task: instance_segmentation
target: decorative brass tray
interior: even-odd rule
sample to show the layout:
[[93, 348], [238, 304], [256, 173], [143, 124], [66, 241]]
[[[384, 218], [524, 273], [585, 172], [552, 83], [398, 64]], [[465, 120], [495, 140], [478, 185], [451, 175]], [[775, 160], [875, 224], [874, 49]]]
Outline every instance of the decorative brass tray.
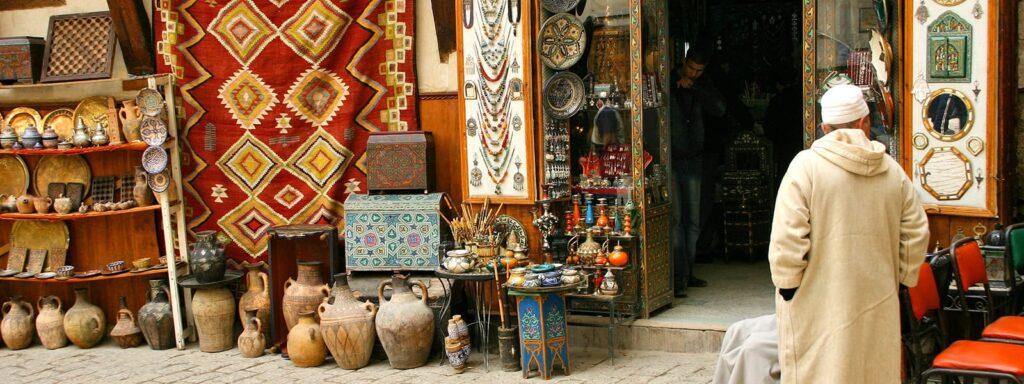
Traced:
[[7, 154], [0, 154], [0, 180], [4, 180], [0, 185], [0, 194], [19, 196], [28, 192], [30, 177], [28, 166], [21, 157], [17, 155]]
[[35, 167], [33, 178], [34, 187], [37, 195], [45, 195], [49, 184], [52, 183], [80, 183], [84, 185], [83, 199], [89, 193], [92, 177], [90, 168], [84, 157], [79, 155], [71, 156], [50, 156], [42, 157]]

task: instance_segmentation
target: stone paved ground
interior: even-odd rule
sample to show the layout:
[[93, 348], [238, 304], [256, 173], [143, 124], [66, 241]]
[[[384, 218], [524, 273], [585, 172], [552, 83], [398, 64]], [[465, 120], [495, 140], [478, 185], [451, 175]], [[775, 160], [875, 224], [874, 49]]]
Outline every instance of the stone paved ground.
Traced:
[[[462, 374], [456, 376], [447, 365], [440, 366], [435, 358], [427, 366], [411, 370], [393, 370], [383, 361], [378, 361], [363, 369], [352, 371], [340, 369], [330, 361], [317, 368], [296, 368], [276, 354], [254, 359], [241, 358], [236, 350], [213, 354], [200, 352], [194, 344], [184, 351], [172, 350], [154, 351], [144, 346], [124, 351], [110, 341], [101, 346], [87, 350], [70, 346], [57, 350], [47, 350], [37, 344], [28, 349], [14, 351], [0, 348], [0, 379], [5, 383], [256, 383], [321, 382], [355, 384], [374, 383], [456, 384], [461, 383], [523, 383], [521, 372], [508, 373], [500, 371], [495, 355], [491, 360], [491, 372], [484, 372], [480, 355], [476, 353], [471, 359], [472, 367]], [[614, 366], [610, 365], [603, 350], [573, 350], [572, 376], [555, 375], [549, 383], [650, 383], [705, 384], [710, 382], [716, 356], [712, 354], [683, 354], [631, 351], [619, 353]], [[535, 376], [530, 382], [545, 382]]]

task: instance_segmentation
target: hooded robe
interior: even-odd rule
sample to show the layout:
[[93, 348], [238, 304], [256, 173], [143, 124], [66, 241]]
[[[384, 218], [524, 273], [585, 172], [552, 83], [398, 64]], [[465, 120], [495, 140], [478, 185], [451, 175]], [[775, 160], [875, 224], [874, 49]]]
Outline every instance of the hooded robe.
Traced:
[[797, 155], [791, 164], [779, 189], [772, 228], [769, 257], [773, 282], [778, 289], [798, 288], [789, 301], [776, 294], [776, 309], [779, 331], [779, 349], [783, 384], [806, 384], [899, 383], [901, 358], [898, 285], [914, 286], [925, 254], [929, 235], [928, 221], [911, 182], [896, 161], [887, 156], [883, 144], [870, 141], [858, 129], [837, 129]]

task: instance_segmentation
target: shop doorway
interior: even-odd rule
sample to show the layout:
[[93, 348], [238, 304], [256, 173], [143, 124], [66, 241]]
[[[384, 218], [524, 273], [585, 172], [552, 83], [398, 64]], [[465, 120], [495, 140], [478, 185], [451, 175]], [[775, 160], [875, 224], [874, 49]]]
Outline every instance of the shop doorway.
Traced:
[[[674, 49], [671, 125], [673, 141], [673, 166], [678, 188], [681, 226], [675, 229], [674, 270], [677, 289], [685, 283], [685, 297], [677, 297], [673, 306], [657, 315], [659, 320], [677, 321], [693, 325], [705, 324], [709, 329], [723, 329], [735, 321], [774, 312], [773, 288], [767, 261], [767, 245], [775, 191], [791, 159], [803, 148], [801, 64], [802, 2], [798, 0], [682, 0], [670, 2], [671, 33]], [[691, 67], [686, 60], [687, 54], [700, 63], [700, 68]], [[696, 263], [690, 269], [686, 257], [692, 257]]]

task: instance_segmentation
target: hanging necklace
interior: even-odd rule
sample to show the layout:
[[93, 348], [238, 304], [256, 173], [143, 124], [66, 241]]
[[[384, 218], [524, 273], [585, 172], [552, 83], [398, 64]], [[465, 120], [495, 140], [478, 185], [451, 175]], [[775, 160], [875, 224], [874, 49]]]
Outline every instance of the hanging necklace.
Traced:
[[525, 190], [525, 177], [521, 171], [522, 162], [520, 158], [517, 158], [515, 163], [516, 165], [517, 171], [513, 178], [513, 189], [517, 191], [521, 192]]
[[[477, 46], [477, 56], [483, 59], [485, 63], [492, 71], [496, 71], [507, 62], [508, 56], [508, 49], [510, 40], [507, 36], [504, 41], [496, 42], [484, 42]], [[478, 34], [478, 40], [480, 40], [479, 31]]]
[[[500, 65], [498, 72], [494, 75], [490, 75], [488, 71], [484, 70], [482, 64], [478, 63], [477, 66], [481, 77], [490, 82], [495, 82], [504, 81], [509, 67], [508, 65]], [[503, 61], [507, 63], [507, 55], [505, 60]]]
[[501, 185], [507, 177], [510, 163], [509, 160], [514, 152], [514, 147], [511, 151], [507, 152], [500, 164], [496, 165], [494, 163], [490, 162], [486, 155], [484, 158], [485, 167], [488, 171], [488, 175], [495, 185]]
[[520, 0], [508, 0], [508, 8], [510, 9], [508, 13], [508, 19], [509, 23], [513, 25], [513, 34], [518, 36], [518, 26], [521, 19], [521, 5]]
[[474, 0], [463, 0], [463, 25], [464, 29], [471, 29], [474, 24]]
[[494, 110], [494, 108], [491, 108], [488, 103], [481, 103], [484, 108], [484, 114], [491, 117], [491, 120], [497, 121], [499, 116], [504, 116], [507, 109], [511, 103], [511, 98], [506, 97], [504, 103], [501, 105], [500, 109]]
[[473, 168], [470, 173], [470, 184], [475, 187], [479, 187], [482, 186], [482, 182], [483, 172], [479, 169], [479, 165], [478, 161], [479, 155], [475, 155], [473, 162]]

